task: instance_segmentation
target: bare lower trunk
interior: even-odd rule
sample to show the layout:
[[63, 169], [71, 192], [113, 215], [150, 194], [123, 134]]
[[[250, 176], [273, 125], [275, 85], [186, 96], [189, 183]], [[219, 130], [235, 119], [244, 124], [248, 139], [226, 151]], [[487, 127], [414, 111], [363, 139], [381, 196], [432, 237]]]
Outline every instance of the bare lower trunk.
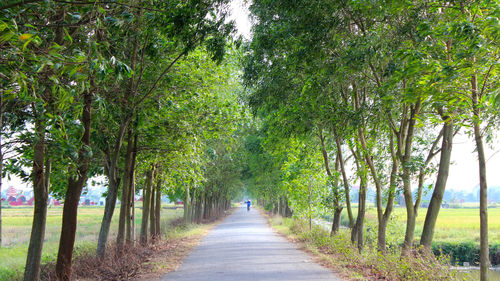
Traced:
[[154, 235], [157, 239], [161, 239], [161, 221], [160, 223], [161, 217], [160, 218], [161, 212], [161, 180], [159, 180], [156, 187], [156, 193], [155, 212], [155, 231]]
[[349, 227], [352, 227], [354, 224], [354, 220], [351, 206], [350, 197], [350, 189], [348, 180], [345, 168], [343, 155], [342, 152], [342, 146], [340, 140], [340, 138], [336, 137], [337, 151], [337, 156], [339, 160], [340, 168], [341, 173], [344, 187], [346, 205], [349, 221]]
[[340, 222], [342, 209], [340, 208], [336, 208], [334, 211], [333, 223], [332, 224], [331, 235], [333, 235], [335, 234], [339, 231], [340, 227]]
[[444, 126], [439, 166], [438, 173], [432, 196], [427, 212], [421, 237], [420, 244], [428, 250], [430, 250], [434, 232], [435, 226], [442, 202], [443, 196], [445, 191], [449, 170], [452, 149], [453, 133], [453, 120], [448, 117], [443, 118], [445, 123]]
[[141, 244], [145, 245], [147, 243], [148, 239], [148, 223], [150, 207], [151, 195], [151, 190], [153, 183], [154, 174], [155, 170], [153, 164], [147, 173], [146, 184], [143, 191], [143, 207], [141, 227], [140, 240]]
[[[405, 233], [405, 237], [403, 245], [403, 249], [402, 254], [407, 256], [410, 252], [413, 244], [416, 219], [413, 206], [413, 201], [412, 197], [411, 190], [409, 175], [409, 171], [405, 171], [403, 176], [404, 186], [404, 194], [406, 209], [407, 217], [407, 221]], [[407, 168], [403, 168], [403, 170], [405, 169]]]
[[150, 236], [154, 241], [156, 230], [156, 226], [155, 219], [156, 221], [155, 214], [156, 216], [155, 209], [155, 201], [156, 203], [155, 196], [156, 192], [155, 191], [155, 187], [153, 186], [151, 186], [151, 197], [149, 209], [150, 218], [149, 223], [150, 221]]
[[86, 184], [90, 160], [88, 148], [90, 145], [91, 115], [92, 97], [92, 93], [88, 92], [84, 94], [84, 107], [82, 115], [82, 123], [84, 128], [84, 132], [81, 141], [77, 163], [77, 176], [72, 175], [68, 177], [68, 187], [65, 198], [63, 213], [61, 232], [56, 269], [56, 276], [59, 281], [71, 280], [71, 267], [73, 250], [75, 239], [77, 224], [77, 215], [78, 205], [83, 188]]
[[480, 280], [484, 281], [488, 280], [488, 273], [490, 265], [489, 256], [488, 233], [488, 227], [487, 208], [488, 210], [487, 194], [486, 161], [480, 125], [481, 119], [481, 115], [479, 103], [480, 97], [478, 91], [476, 74], [471, 76], [471, 80], [473, 113], [473, 127], [479, 163], [480, 207]]
[[68, 183], [68, 190], [66, 194], [64, 203], [62, 228], [56, 268], [56, 273], [58, 277], [58, 280], [71, 280], [71, 264], [76, 231], [77, 223], [77, 212], [78, 204], [82, 190], [78, 186], [76, 181], [72, 180]]
[[396, 191], [396, 182], [398, 174], [399, 164], [398, 158], [396, 156], [394, 148], [394, 137], [391, 133], [390, 142], [390, 150], [391, 154], [392, 166], [389, 181], [389, 187], [386, 206], [383, 215], [379, 220], [377, 238], [377, 249], [381, 252], [385, 252], [387, 247], [386, 243], [386, 239], [387, 225], [393, 210], [394, 202]]
[[355, 229], [356, 233], [355, 238], [359, 252], [363, 251], [364, 243], [364, 221], [366, 210], [366, 180], [361, 180], [361, 182], [359, 192], [359, 202], [358, 213], [355, 225]]
[[98, 258], [103, 258], [105, 253], [106, 245], [110, 228], [112, 217], [115, 209], [116, 203], [117, 193], [118, 191], [119, 181], [115, 181], [108, 178], [109, 182], [108, 189], [108, 193], [106, 197], [104, 213], [101, 225], [98, 239], [97, 254]]
[[126, 129], [128, 126], [129, 120], [123, 120], [120, 126], [119, 132], [112, 152], [109, 151], [106, 159], [107, 163], [106, 171], [108, 179], [108, 193], [106, 197], [105, 208], [98, 239], [97, 250], [97, 255], [100, 259], [104, 257], [107, 242], [112, 218], [115, 208], [118, 190], [120, 183], [117, 166], [121, 148]]
[[196, 219], [196, 223], [200, 224], [202, 220], [203, 216], [204, 204], [204, 198], [203, 193], [200, 192], [199, 196], [198, 194], [197, 204]]
[[127, 244], [132, 244], [135, 240], [135, 182], [135, 173], [136, 167], [137, 149], [138, 135], [136, 131], [134, 138], [134, 141], [132, 159], [131, 169], [130, 174], [130, 178], [129, 182], [130, 182], [129, 194], [128, 199], [129, 197], [129, 206], [127, 214], [126, 233], [126, 238]]
[[[328, 155], [325, 144], [325, 139], [322, 133], [322, 131], [320, 128], [319, 140], [320, 138], [321, 150], [323, 158], [325, 170], [328, 177], [328, 182], [332, 185], [333, 201], [334, 214], [331, 231], [331, 236], [338, 232], [340, 225], [340, 219], [342, 208], [340, 205], [340, 195], [338, 189], [338, 180], [336, 177], [334, 178], [330, 168]], [[335, 163], [335, 170], [338, 171], [339, 167], [339, 157], [337, 157]], [[337, 141], [337, 150], [341, 149], [340, 148]]]
[[122, 196], [121, 201], [119, 217], [119, 221], [117, 237], [117, 246], [120, 250], [122, 248], [125, 240], [126, 233], [126, 225], [129, 220], [128, 214], [130, 213], [129, 209], [130, 205], [129, 203], [130, 199], [130, 192], [131, 178], [130, 174], [134, 171], [132, 171], [133, 145], [133, 138], [132, 129], [129, 129], [127, 139], [127, 148], [125, 158], [125, 170], [123, 174]]
[[409, 165], [411, 160], [412, 144], [417, 114], [419, 114], [421, 106], [420, 99], [415, 104], [411, 106], [410, 116], [407, 120], [406, 133], [401, 136], [398, 142], [398, 149], [400, 157], [402, 169], [403, 186], [407, 215], [407, 221], [405, 235], [405, 239], [403, 244], [402, 255], [406, 255], [410, 253], [413, 246], [414, 234], [416, 222], [416, 210], [418, 209], [418, 205], [414, 206], [411, 188], [411, 173]]
[[24, 275], [24, 281], [39, 280], [41, 258], [46, 224], [47, 209], [48, 191], [45, 185], [44, 163], [45, 153], [45, 127], [42, 121], [37, 120], [35, 123], [35, 137], [33, 161], [33, 170], [32, 175], [33, 179], [34, 203], [34, 211], [32, 227], [30, 241], [28, 249], [27, 258]]
[[191, 204], [190, 191], [189, 184], [186, 188], [186, 193], [184, 203], [184, 220], [185, 224], [187, 224], [191, 223]]

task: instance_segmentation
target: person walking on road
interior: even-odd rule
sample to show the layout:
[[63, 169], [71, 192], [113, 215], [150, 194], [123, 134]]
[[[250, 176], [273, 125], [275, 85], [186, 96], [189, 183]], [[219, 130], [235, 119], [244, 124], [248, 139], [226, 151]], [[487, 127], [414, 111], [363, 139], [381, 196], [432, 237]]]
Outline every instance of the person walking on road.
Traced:
[[251, 203], [251, 201], [249, 200], [245, 202], [247, 205], [247, 211], [250, 211]]

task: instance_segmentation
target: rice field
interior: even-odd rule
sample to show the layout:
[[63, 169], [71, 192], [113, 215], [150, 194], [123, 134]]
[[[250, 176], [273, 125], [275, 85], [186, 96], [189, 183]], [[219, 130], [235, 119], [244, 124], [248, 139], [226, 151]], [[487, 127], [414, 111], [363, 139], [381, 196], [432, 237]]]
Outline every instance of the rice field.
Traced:
[[[0, 249], [0, 281], [6, 272], [22, 270], [25, 264], [31, 229], [33, 208], [29, 207], [14, 207], [2, 209], [2, 246]], [[86, 207], [81, 206], [78, 211], [78, 223], [75, 246], [77, 247], [96, 247], [101, 222], [104, 211], [104, 207]], [[52, 260], [56, 258], [58, 245], [59, 241], [62, 216], [62, 207], [58, 206], [48, 208], [46, 231], [43, 253], [43, 260]], [[182, 217], [183, 209], [162, 209], [161, 220], [162, 218], [162, 228], [166, 228], [169, 221]], [[118, 227], [118, 221], [119, 205], [115, 211], [112, 222], [109, 237], [110, 241], [115, 240]], [[142, 212], [140, 208], [136, 208], [136, 231], [138, 235], [140, 230], [141, 218]]]
[[[433, 241], [438, 242], [467, 242], [471, 241], [475, 243], [479, 244], [479, 229], [480, 225], [479, 218], [479, 208], [441, 208], [436, 224]], [[488, 217], [489, 239], [490, 244], [500, 243], [500, 208], [494, 207], [488, 209]], [[396, 207], [393, 212], [391, 221], [388, 230], [396, 234], [401, 232], [401, 242], [404, 237], [404, 233], [406, 224], [406, 208]], [[417, 217], [415, 233], [415, 239], [419, 240], [425, 219], [427, 208], [420, 208]], [[369, 223], [376, 224], [377, 218], [376, 209], [373, 204], [368, 207], [366, 216]], [[342, 214], [345, 221], [347, 218], [347, 212], [345, 209]], [[354, 217], [357, 213], [356, 206], [353, 210]]]

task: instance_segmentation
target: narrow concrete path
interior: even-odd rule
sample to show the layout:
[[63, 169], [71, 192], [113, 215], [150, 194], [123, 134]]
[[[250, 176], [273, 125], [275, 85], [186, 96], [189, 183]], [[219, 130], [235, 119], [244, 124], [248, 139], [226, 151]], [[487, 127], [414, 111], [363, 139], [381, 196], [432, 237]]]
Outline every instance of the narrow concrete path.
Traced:
[[239, 281], [262, 280], [278, 280], [282, 281], [301, 280], [342, 280], [327, 269], [315, 263], [308, 255], [297, 249], [295, 245], [273, 232], [266, 220], [257, 210], [253, 209], [247, 213], [246, 206], [241, 206], [235, 213], [227, 218], [202, 239], [200, 243], [177, 270], [164, 276], [161, 280], [192, 281]]

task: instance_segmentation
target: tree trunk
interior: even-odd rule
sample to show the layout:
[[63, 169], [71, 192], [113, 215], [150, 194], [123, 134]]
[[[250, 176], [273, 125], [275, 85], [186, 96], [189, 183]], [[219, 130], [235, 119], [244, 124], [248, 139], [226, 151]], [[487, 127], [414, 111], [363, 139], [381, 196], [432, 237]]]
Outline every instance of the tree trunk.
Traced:
[[285, 203], [286, 207], [285, 217], [292, 217], [292, 211], [289, 206], [288, 201], [289, 200], [285, 199]]
[[71, 267], [73, 250], [75, 239], [77, 224], [77, 215], [78, 205], [83, 188], [86, 184], [90, 160], [88, 148], [90, 144], [91, 124], [92, 92], [85, 92], [84, 97], [84, 108], [82, 114], [82, 123], [84, 128], [84, 132], [81, 141], [77, 163], [77, 176], [75, 177], [72, 175], [68, 177], [68, 187], [65, 198], [63, 213], [61, 232], [56, 269], [56, 275], [59, 281], [71, 279]]
[[436, 222], [441, 206], [449, 171], [453, 137], [453, 120], [448, 116], [443, 116], [444, 125], [443, 136], [442, 140], [441, 151], [438, 173], [432, 196], [431, 200], [428, 207], [421, 237], [420, 244], [430, 252]]
[[[405, 239], [403, 244], [402, 255], [406, 255], [410, 253], [413, 245], [415, 227], [416, 223], [416, 217], [411, 188], [411, 173], [409, 165], [411, 160], [412, 144], [416, 119], [416, 115], [420, 112], [421, 104], [419, 99], [416, 104], [411, 107], [410, 117], [407, 121], [408, 123], [405, 138], [401, 137], [399, 143], [398, 141], [401, 160], [404, 196], [407, 214], [407, 221], [405, 235]], [[404, 146], [404, 154], [401, 153], [403, 144]]]
[[339, 160], [340, 168], [342, 176], [344, 188], [346, 205], [349, 221], [349, 227], [352, 227], [354, 224], [354, 220], [351, 206], [350, 197], [350, 189], [348, 179], [346, 173], [342, 151], [342, 145], [340, 140], [341, 139], [336, 136], [337, 153], [338, 155], [337, 156]]
[[356, 243], [359, 251], [361, 252], [363, 248], [364, 242], [363, 229], [364, 231], [364, 221], [366, 210], [366, 192], [367, 172], [362, 163], [361, 162], [363, 158], [358, 151], [355, 151], [352, 147], [351, 149], [352, 153], [355, 159], [357, 173], [360, 179], [360, 184], [358, 196], [358, 213], [355, 224], [351, 231], [351, 242]]
[[131, 167], [129, 185], [129, 206], [127, 214], [126, 233], [126, 238], [127, 244], [133, 244], [135, 240], [135, 173], [136, 167], [137, 149], [138, 135], [136, 131], [134, 138], [134, 141]]
[[356, 222], [357, 240], [357, 246], [360, 253], [363, 249], [364, 245], [364, 221], [366, 210], [366, 180], [365, 180], [361, 182], [360, 186], [359, 199], [359, 203], [358, 214]]
[[403, 167], [403, 176], [404, 194], [406, 209], [407, 217], [407, 221], [405, 233], [405, 237], [403, 247], [403, 254], [406, 255], [410, 253], [412, 246], [414, 237], [414, 233], [416, 221], [413, 205], [413, 201], [411, 191], [410, 177], [409, 174], [410, 173], [408, 168]]
[[184, 220], [185, 224], [189, 224], [191, 221], [191, 205], [190, 207], [191, 202], [190, 193], [190, 189], [189, 184], [186, 188], [185, 194], [184, 207]]
[[[339, 186], [337, 177], [335, 177], [333, 181], [332, 189], [334, 198], [333, 202], [334, 204], [334, 216], [332, 224], [332, 227], [330, 235], [332, 236], [337, 233], [340, 228], [340, 225], [341, 213], [343, 209], [340, 203], [341, 200], [338, 186]], [[335, 170], [338, 171], [339, 169], [339, 159], [337, 156], [335, 163]]]
[[198, 202], [197, 209], [197, 216], [196, 214], [197, 219], [196, 221], [199, 225], [201, 222], [203, 217], [204, 203], [204, 198], [203, 193], [200, 192], [197, 202]]
[[488, 227], [487, 208], [488, 210], [487, 194], [486, 161], [480, 125], [481, 121], [481, 115], [479, 103], [480, 97], [478, 91], [476, 73], [471, 78], [472, 97], [473, 115], [473, 127], [479, 163], [480, 197], [480, 280], [484, 281], [488, 280], [488, 273], [490, 265], [489, 256], [488, 233]]
[[210, 213], [209, 207], [211, 203], [211, 199], [210, 195], [206, 194], [205, 195], [205, 201], [203, 215], [203, 219], [207, 220], [209, 217], [209, 211]]
[[156, 194], [155, 213], [155, 234], [154, 234], [157, 239], [161, 239], [161, 191], [161, 180], [159, 180], [156, 187]]
[[106, 246], [112, 218], [115, 209], [116, 203], [117, 194], [119, 185], [119, 180], [112, 180], [108, 175], [108, 193], [106, 197], [104, 214], [102, 220], [98, 239], [97, 252], [97, 257], [102, 258], [104, 257]]
[[125, 170], [123, 174], [122, 195], [120, 208], [119, 219], [119, 223], [117, 237], [117, 246], [120, 250], [123, 246], [126, 234], [126, 225], [129, 220], [128, 214], [130, 213], [129, 209], [130, 205], [130, 192], [131, 178], [130, 174], [134, 171], [132, 171], [133, 145], [133, 138], [132, 129], [129, 129], [127, 139], [127, 148], [125, 158]]
[[384, 213], [382, 217], [379, 221], [378, 228], [377, 247], [378, 251], [385, 252], [386, 248], [386, 237], [387, 225], [391, 215], [393, 208], [396, 191], [396, 181], [399, 167], [399, 163], [398, 159], [395, 154], [394, 147], [393, 136], [391, 133], [390, 143], [390, 147], [392, 163], [392, 167], [389, 182], [389, 192], [387, 201]]
[[335, 234], [339, 231], [340, 227], [340, 223], [342, 208], [335, 208], [334, 211], [333, 224], [332, 222], [331, 236]]
[[100, 258], [104, 257], [108, 237], [112, 218], [115, 208], [120, 181], [117, 167], [121, 148], [126, 129], [128, 126], [129, 120], [127, 119], [122, 121], [116, 141], [112, 152], [108, 152], [107, 161], [106, 171], [108, 179], [108, 193], [106, 197], [105, 209], [98, 238], [97, 255]]
[[152, 239], [152, 241], [154, 241], [156, 232], [156, 227], [155, 220], [156, 222], [155, 215], [156, 215], [155, 210], [155, 203], [156, 199], [155, 194], [155, 187], [153, 184], [151, 187], [151, 197], [149, 210], [150, 218], [149, 223], [150, 221], [150, 236]]
[[151, 196], [151, 192], [155, 170], [155, 168], [152, 164], [150, 169], [147, 173], [146, 183], [143, 192], [143, 207], [140, 238], [140, 243], [144, 245], [147, 244], [148, 238], [148, 223], [150, 207]]
[[[331, 231], [331, 236], [338, 232], [340, 225], [340, 219], [342, 208], [340, 205], [340, 196], [338, 190], [338, 181], [336, 177], [334, 178], [329, 165], [329, 161], [328, 154], [326, 150], [325, 141], [324, 143], [325, 138], [323, 136], [321, 128], [320, 130], [319, 139], [320, 137], [321, 150], [324, 162], [325, 169], [328, 177], [328, 181], [332, 186], [333, 200], [334, 216]], [[337, 156], [335, 163], [335, 170], [339, 170], [339, 159]], [[340, 149], [337, 142], [337, 151]], [[337, 155], [338, 157], [338, 152]]]
[[34, 211], [32, 227], [24, 275], [24, 281], [38, 280], [40, 272], [40, 265], [46, 225], [48, 193], [47, 186], [45, 186], [44, 162], [45, 156], [45, 126], [42, 121], [37, 119], [35, 122], [35, 138], [33, 152], [33, 170], [32, 175], [33, 179], [34, 203]]

